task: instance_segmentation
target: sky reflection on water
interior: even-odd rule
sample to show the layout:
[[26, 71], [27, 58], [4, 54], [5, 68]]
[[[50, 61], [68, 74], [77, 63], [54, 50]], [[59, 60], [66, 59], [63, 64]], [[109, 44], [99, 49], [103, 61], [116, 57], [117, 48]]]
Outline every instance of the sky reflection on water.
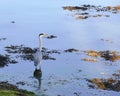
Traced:
[[[50, 34], [57, 36], [57, 38], [49, 39], [43, 38], [43, 46], [51, 50], [53, 49], [60, 50], [61, 54], [54, 54], [50, 55], [56, 58], [56, 61], [48, 60], [42, 60], [42, 90], [48, 90], [42, 92], [49, 95], [55, 96], [61, 93], [61, 95], [72, 96], [75, 91], [81, 90], [83, 96], [88, 96], [93, 96], [94, 93], [98, 94], [98, 96], [107, 96], [117, 95], [120, 93], [115, 92], [101, 91], [99, 95], [99, 90], [88, 89], [86, 82], [83, 78], [96, 78], [100, 77], [104, 78], [111, 77], [111, 74], [118, 70], [119, 70], [119, 61], [115, 62], [107, 62], [102, 59], [98, 59], [101, 61], [94, 63], [86, 62], [82, 60], [86, 55], [81, 52], [81, 51], [90, 50], [102, 51], [105, 50], [119, 51], [120, 46], [118, 42], [119, 42], [119, 29], [120, 23], [118, 22], [120, 14], [113, 14], [108, 18], [103, 17], [101, 18], [92, 18], [85, 20], [75, 20], [74, 18], [67, 16], [67, 12], [62, 9], [63, 6], [70, 5], [89, 4], [93, 5], [97, 5], [108, 6], [108, 5], [115, 6], [119, 4], [119, 0], [115, 1], [113, 0], [107, 1], [103, 1], [99, 0], [95, 1], [87, 0], [83, 1], [74, 0], [76, 1], [70, 0], [63, 0], [65, 1], [57, 0], [48, 1], [50, 0], [39, 1], [39, 0], [34, 1], [30, 0], [22, 1], [24, 0], [18, 1], [14, 0], [0, 1], [0, 7], [1, 5], [0, 12], [1, 16], [0, 17], [1, 22], [0, 23], [0, 38], [6, 38], [6, 40], [0, 42], [0, 54], [9, 54], [6, 52], [4, 47], [12, 45], [20, 45], [22, 44], [31, 48], [39, 48], [38, 33], [46, 33]], [[7, 67], [0, 69], [0, 80], [7, 80], [12, 83], [16, 84], [16, 82], [21, 81], [25, 82], [27, 84], [24, 86], [20, 86], [20, 88], [24, 88], [39, 93], [37, 89], [37, 79], [33, 78], [34, 66], [33, 62], [25, 61], [20, 58], [16, 60], [18, 60], [19, 64], [12, 65], [12, 64]], [[76, 53], [66, 53], [63, 51], [70, 48], [74, 48], [80, 50], [80, 52]], [[105, 63], [109, 64], [112, 63], [114, 64], [108, 67]], [[15, 21], [15, 24], [11, 23], [11, 21]], [[16, 54], [11, 54], [12, 58]], [[76, 78], [80, 78], [80, 80], [76, 80]], [[63, 83], [62, 80], [67, 80]], [[69, 88], [66, 92], [65, 90]]]

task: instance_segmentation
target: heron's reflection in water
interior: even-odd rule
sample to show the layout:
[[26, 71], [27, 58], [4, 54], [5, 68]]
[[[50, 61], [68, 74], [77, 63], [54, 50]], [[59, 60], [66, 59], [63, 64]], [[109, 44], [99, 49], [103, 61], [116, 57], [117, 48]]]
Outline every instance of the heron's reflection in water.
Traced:
[[41, 80], [42, 76], [42, 72], [41, 68], [37, 69], [36, 67], [33, 74], [35, 79], [36, 78], [37, 79], [39, 84], [38, 83], [38, 88], [41, 89], [41, 82], [42, 78]]

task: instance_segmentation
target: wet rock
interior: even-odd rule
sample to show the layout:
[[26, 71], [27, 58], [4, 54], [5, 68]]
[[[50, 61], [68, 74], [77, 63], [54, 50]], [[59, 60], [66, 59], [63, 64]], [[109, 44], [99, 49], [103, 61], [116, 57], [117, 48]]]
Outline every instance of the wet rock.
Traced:
[[115, 80], [120, 80], [120, 73], [115, 73], [111, 75], [113, 76]]
[[92, 17], [101, 17], [103, 15], [99, 14], [95, 14], [97, 15], [93, 15]]
[[87, 80], [90, 82], [96, 85], [97, 87], [97, 88], [101, 89], [105, 89], [105, 85], [104, 84], [101, 80], [102, 79], [96, 78], [95, 78], [91, 80]]
[[60, 54], [62, 53], [58, 50], [49, 50], [51, 51], [47, 51], [47, 53], [52, 54], [56, 53], [54, 54]]
[[57, 38], [57, 36], [51, 35], [46, 38], [49, 39]]
[[82, 60], [86, 61], [91, 62], [98, 62], [98, 60], [93, 58], [85, 58]]
[[18, 46], [16, 45], [9, 45], [11, 46], [6, 46], [5, 48], [6, 50], [4, 51], [7, 51], [9, 53], [20, 53], [21, 51], [21, 47], [22, 49], [23, 45]]
[[84, 12], [79, 14], [77, 15], [89, 15], [89, 13], [88, 12]]
[[42, 58], [44, 60], [56, 60], [56, 58], [51, 57], [48, 55], [43, 55]]
[[117, 70], [115, 74], [114, 72], [112, 75], [112, 79], [113, 77], [114, 79], [119, 81], [120, 79], [120, 70]]
[[110, 15], [103, 15], [106, 17], [110, 17]]
[[72, 11], [75, 10], [83, 10], [84, 11], [88, 9], [87, 7], [81, 6], [82, 7], [76, 6], [64, 6], [63, 9], [66, 10]]
[[74, 52], [78, 52], [79, 50], [72, 48], [64, 50], [64, 52], [70, 52], [70, 53]]
[[20, 81], [15, 84], [19, 85], [25, 85], [25, 82], [21, 81]]
[[86, 19], [90, 17], [87, 16], [77, 16], [76, 19]]
[[26, 60], [33, 61], [34, 60], [34, 56], [31, 54], [24, 54], [20, 55], [17, 55], [16, 58], [23, 58], [21, 59]]
[[104, 42], [113, 43], [113, 41], [108, 39], [105, 39], [101, 38], [100, 40]]
[[52, 49], [54, 50], [48, 50], [48, 49], [43, 47], [42, 50], [42, 59], [45, 60], [56, 60], [56, 58], [49, 56], [52, 54], [60, 54], [62, 53], [58, 50]]
[[30, 53], [34, 53], [38, 50], [34, 49], [30, 48], [31, 47], [26, 47], [23, 45], [17, 46], [19, 45], [9, 45], [11, 46], [7, 46], [5, 47], [7, 52], [10, 53], [25, 53], [25, 54]]
[[74, 92], [73, 94], [76, 96], [81, 96], [82, 93], [80, 92]]
[[13, 64], [15, 64], [19, 62], [15, 60], [14, 60], [10, 60], [9, 62]]
[[115, 62], [113, 61], [120, 60], [120, 55], [117, 53], [119, 52], [113, 51], [112, 52], [108, 50], [106, 51], [100, 51], [100, 56], [106, 60], [109, 60]]
[[31, 53], [35, 53], [36, 51], [36, 50], [29, 47], [21, 47], [21, 52], [25, 54]]

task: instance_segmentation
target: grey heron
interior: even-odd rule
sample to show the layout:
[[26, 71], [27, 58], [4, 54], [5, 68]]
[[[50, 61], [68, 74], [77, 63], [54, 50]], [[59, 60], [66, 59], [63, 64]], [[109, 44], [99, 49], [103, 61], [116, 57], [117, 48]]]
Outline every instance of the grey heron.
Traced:
[[43, 34], [39, 34], [39, 49], [37, 49], [37, 51], [34, 55], [34, 65], [35, 65], [37, 69], [41, 67], [40, 66], [42, 58], [42, 37], [48, 37], [48, 34], [47, 34], [41, 33]]

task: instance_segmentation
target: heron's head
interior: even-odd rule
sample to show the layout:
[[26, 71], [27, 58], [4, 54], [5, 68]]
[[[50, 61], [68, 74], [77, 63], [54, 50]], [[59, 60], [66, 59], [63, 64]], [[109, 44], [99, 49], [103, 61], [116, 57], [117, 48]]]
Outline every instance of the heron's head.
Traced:
[[38, 37], [48, 37], [48, 34], [42, 33], [38, 35], [40, 36]]

